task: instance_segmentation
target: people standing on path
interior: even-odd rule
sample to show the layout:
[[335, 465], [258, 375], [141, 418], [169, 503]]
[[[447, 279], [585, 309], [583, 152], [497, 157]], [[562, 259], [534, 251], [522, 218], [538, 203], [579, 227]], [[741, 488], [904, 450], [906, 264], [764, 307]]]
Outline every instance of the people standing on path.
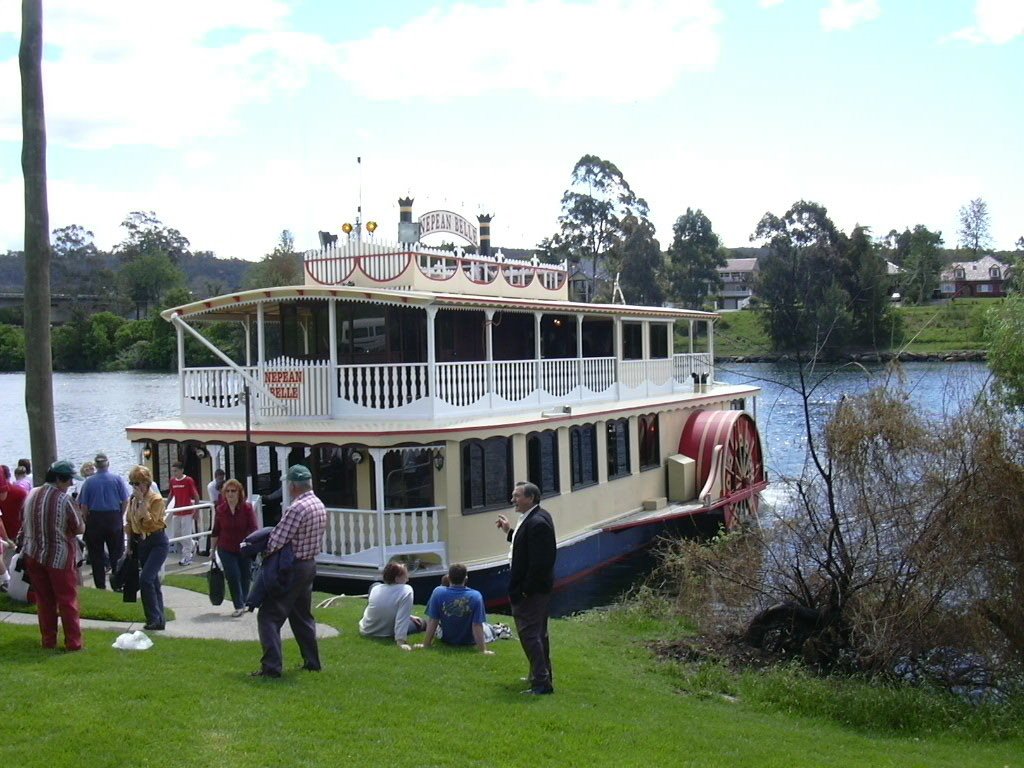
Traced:
[[256, 515], [241, 483], [235, 479], [225, 481], [220, 491], [220, 499], [216, 506], [211, 536], [211, 551], [216, 553], [222, 567], [234, 608], [232, 617], [241, 617], [245, 612], [245, 600], [250, 588], [252, 561], [240, 553], [241, 542], [258, 528]]
[[506, 534], [511, 546], [511, 562], [508, 592], [514, 620], [521, 644], [530, 664], [529, 687], [522, 693], [538, 695], [554, 693], [548, 632], [549, 610], [554, 581], [554, 567], [557, 553], [554, 527], [550, 514], [539, 506], [540, 490], [534, 483], [517, 483], [511, 500], [521, 517], [514, 529], [504, 515], [499, 515], [495, 524]]
[[[199, 519], [199, 510], [191, 510], [177, 511], [181, 508], [189, 507], [199, 503], [200, 498], [195, 481], [184, 473], [183, 464], [179, 461], [172, 463], [172, 473], [167, 503], [173, 499], [174, 505], [172, 516], [171, 538], [190, 536], [196, 532], [196, 524]], [[185, 538], [180, 541], [182, 556], [178, 564], [184, 566], [192, 563], [197, 546], [195, 538]]]
[[[31, 473], [20, 463], [15, 467], [14, 474], [14, 483], [25, 491], [29, 492], [33, 489]], [[27, 461], [25, 458], [18, 461]]]
[[78, 552], [76, 536], [83, 532], [84, 526], [68, 491], [76, 477], [74, 466], [68, 461], [56, 461], [47, 472], [44, 484], [30, 493], [26, 502], [18, 540], [25, 559], [28, 575], [36, 596], [37, 616], [43, 648], [57, 648], [58, 614], [63, 628], [65, 650], [78, 651], [84, 647], [80, 623], [76, 561]]
[[360, 635], [365, 637], [392, 638], [401, 650], [412, 651], [412, 646], [407, 642], [408, 635], [424, 631], [425, 625], [423, 619], [412, 615], [414, 598], [413, 589], [408, 583], [409, 577], [407, 567], [403, 563], [391, 562], [385, 566], [382, 574], [383, 582], [373, 585], [369, 592], [367, 605], [359, 624]]
[[167, 558], [169, 547], [165, 526], [165, 500], [152, 486], [152, 476], [148, 468], [136, 465], [129, 473], [129, 481], [133, 491], [127, 505], [125, 531], [128, 535], [130, 552], [138, 559], [140, 571], [139, 576], [139, 585], [146, 621], [144, 628], [148, 630], [163, 630], [165, 626], [164, 606], [160, 578], [160, 572]]
[[493, 651], [487, 648], [485, 633], [486, 614], [483, 596], [480, 592], [467, 586], [467, 567], [457, 563], [450, 566], [448, 572], [448, 582], [434, 589], [428, 602], [426, 635], [422, 647], [430, 649], [439, 626], [441, 630], [441, 642], [454, 645], [475, 645], [480, 652], [487, 655], [493, 655]]
[[85, 480], [79, 491], [77, 502], [85, 523], [85, 541], [95, 587], [101, 590], [106, 588], [106, 565], [116, 566], [124, 552], [124, 516], [129, 496], [122, 478], [110, 472], [108, 456], [99, 452], [94, 458], [95, 474]]
[[24, 503], [28, 494], [26, 490], [13, 481], [10, 468], [6, 465], [0, 465], [0, 504], [0, 513], [3, 517], [4, 525], [10, 539], [15, 540], [21, 528]]
[[312, 478], [308, 468], [300, 464], [289, 468], [285, 476], [292, 502], [270, 534], [263, 561], [290, 546], [294, 561], [288, 587], [282, 591], [270, 589], [259, 610], [257, 619], [259, 636], [263, 651], [260, 669], [251, 674], [255, 677], [281, 677], [283, 663], [280, 632], [286, 618], [298, 644], [303, 660], [302, 670], [319, 671], [321, 667], [316, 636], [316, 627], [311, 610], [312, 588], [316, 573], [315, 557], [322, 551], [322, 543], [327, 521], [325, 505], [312, 491]]
[[208, 495], [209, 501], [213, 504], [215, 508], [220, 499], [223, 487], [226, 481], [226, 474], [224, 469], [217, 468], [214, 473], [214, 478], [207, 486]]

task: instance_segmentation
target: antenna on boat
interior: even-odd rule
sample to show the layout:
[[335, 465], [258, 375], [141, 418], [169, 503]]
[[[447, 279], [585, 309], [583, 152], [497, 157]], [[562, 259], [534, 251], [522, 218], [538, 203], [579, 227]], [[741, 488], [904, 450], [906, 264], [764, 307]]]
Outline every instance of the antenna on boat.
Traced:
[[358, 200], [356, 221], [355, 225], [357, 236], [356, 238], [357, 242], [361, 242], [361, 233], [362, 229], [361, 224], [362, 190], [361, 156], [357, 156], [358, 176]]
[[624, 305], [626, 304], [620, 285], [620, 273], [617, 272], [614, 279], [612, 295], [612, 303], [620, 303]]

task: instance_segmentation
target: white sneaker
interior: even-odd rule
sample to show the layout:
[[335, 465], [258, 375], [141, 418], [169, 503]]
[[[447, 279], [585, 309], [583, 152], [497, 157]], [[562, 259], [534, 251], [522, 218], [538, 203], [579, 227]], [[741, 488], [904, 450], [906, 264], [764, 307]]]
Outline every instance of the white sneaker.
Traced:
[[240, 608], [234, 610], [231, 615], [231, 616], [235, 618], [240, 617], [246, 612], [245, 608]]
[[179, 565], [184, 566], [190, 565], [193, 561], [193, 558], [191, 556], [187, 556], [179, 560]]

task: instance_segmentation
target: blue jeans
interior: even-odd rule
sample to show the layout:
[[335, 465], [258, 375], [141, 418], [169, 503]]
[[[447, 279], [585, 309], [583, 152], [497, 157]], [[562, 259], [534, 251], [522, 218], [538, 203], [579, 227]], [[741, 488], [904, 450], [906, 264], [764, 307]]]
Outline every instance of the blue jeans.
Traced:
[[243, 609], [250, 587], [252, 568], [252, 560], [238, 553], [227, 551], [218, 547], [217, 553], [221, 563], [233, 604], [235, 609]]
[[169, 542], [165, 531], [158, 531], [139, 541], [137, 553], [140, 565], [140, 591], [147, 623], [161, 627], [165, 626], [164, 608], [159, 573], [165, 562], [169, 551]]

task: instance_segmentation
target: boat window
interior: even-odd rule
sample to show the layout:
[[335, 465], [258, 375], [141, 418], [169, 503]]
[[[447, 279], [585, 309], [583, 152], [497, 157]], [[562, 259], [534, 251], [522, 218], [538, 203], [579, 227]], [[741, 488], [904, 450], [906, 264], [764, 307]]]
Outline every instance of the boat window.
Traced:
[[607, 421], [607, 467], [609, 480], [630, 475], [629, 437], [629, 426], [628, 419], [619, 419]]
[[668, 358], [669, 354], [668, 339], [669, 339], [668, 332], [669, 326], [665, 324], [651, 324], [649, 328], [650, 359], [663, 359]]
[[584, 318], [582, 326], [583, 348], [583, 358], [614, 357], [614, 322], [609, 319]]
[[357, 449], [353, 446], [321, 445], [313, 448], [313, 458], [316, 465], [316, 484], [314, 488], [318, 497], [329, 507], [344, 508], [357, 508], [356, 481], [356, 464], [352, 459], [352, 454]]
[[471, 514], [509, 505], [509, 500], [512, 488], [512, 465], [511, 440], [504, 436], [497, 436], [483, 440], [467, 440], [462, 443], [463, 514]]
[[328, 306], [327, 302], [290, 302], [280, 305], [281, 354], [287, 357], [310, 360], [329, 359], [329, 337]]
[[535, 331], [534, 316], [530, 314], [505, 311], [494, 312], [491, 327], [494, 360], [531, 360], [535, 358]]
[[638, 440], [640, 469], [648, 469], [660, 466], [660, 444], [658, 420], [657, 414], [650, 414], [638, 416]]
[[638, 360], [643, 359], [643, 327], [641, 323], [631, 322], [624, 322], [622, 325], [622, 359], [627, 360]]
[[434, 506], [434, 480], [435, 474], [432, 451], [424, 449], [419, 451], [402, 451], [390, 452], [384, 456], [384, 488], [386, 509], [413, 509]]
[[528, 435], [527, 442], [528, 468], [527, 474], [528, 480], [539, 487], [542, 497], [557, 495], [560, 491], [559, 482], [558, 443], [556, 430], [546, 430]]
[[596, 430], [594, 424], [586, 424], [570, 428], [571, 472], [573, 490], [598, 483], [596, 453]]
[[439, 363], [482, 361], [486, 360], [486, 352], [484, 330], [487, 317], [483, 311], [443, 310], [436, 313], [435, 324], [436, 359]]
[[577, 358], [576, 338], [577, 334], [577, 322], [575, 317], [571, 315], [545, 315], [541, 319], [541, 359], [554, 359]]

